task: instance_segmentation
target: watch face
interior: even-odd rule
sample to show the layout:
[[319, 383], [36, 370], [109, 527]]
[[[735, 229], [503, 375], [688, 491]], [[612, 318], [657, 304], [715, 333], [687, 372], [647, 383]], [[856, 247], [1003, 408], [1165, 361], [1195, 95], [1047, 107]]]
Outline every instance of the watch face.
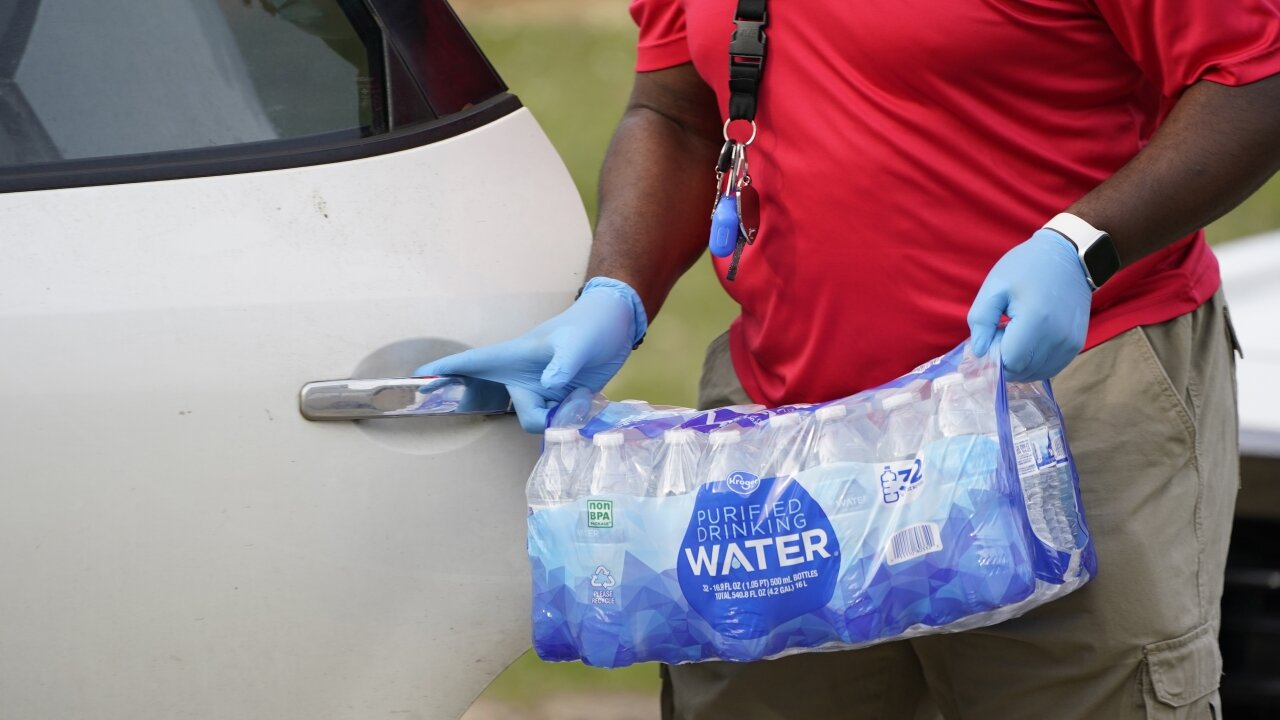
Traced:
[[1083, 260], [1095, 287], [1099, 287], [1114, 275], [1120, 267], [1120, 260], [1113, 241], [1110, 236], [1104, 234], [1095, 241], [1083, 254]]

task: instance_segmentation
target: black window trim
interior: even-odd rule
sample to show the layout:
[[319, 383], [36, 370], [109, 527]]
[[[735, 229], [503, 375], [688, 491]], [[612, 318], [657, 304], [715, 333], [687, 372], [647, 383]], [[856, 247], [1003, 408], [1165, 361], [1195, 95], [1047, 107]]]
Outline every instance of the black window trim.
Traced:
[[35, 164], [0, 169], [0, 192], [5, 193], [122, 184], [226, 175], [321, 165], [377, 156], [426, 145], [457, 136], [491, 123], [520, 109], [523, 105], [516, 96], [508, 92], [496, 95], [458, 113], [420, 124], [402, 127], [381, 135], [358, 137], [359, 130], [345, 131], [280, 140], [273, 140], [215, 147]]

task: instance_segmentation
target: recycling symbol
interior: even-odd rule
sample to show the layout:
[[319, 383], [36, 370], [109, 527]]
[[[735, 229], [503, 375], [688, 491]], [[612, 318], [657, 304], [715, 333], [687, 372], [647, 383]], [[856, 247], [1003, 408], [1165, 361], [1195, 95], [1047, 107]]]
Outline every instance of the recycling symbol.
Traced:
[[615, 586], [615, 581], [607, 567], [600, 565], [595, 570], [591, 578], [591, 583], [592, 587], [611, 588]]

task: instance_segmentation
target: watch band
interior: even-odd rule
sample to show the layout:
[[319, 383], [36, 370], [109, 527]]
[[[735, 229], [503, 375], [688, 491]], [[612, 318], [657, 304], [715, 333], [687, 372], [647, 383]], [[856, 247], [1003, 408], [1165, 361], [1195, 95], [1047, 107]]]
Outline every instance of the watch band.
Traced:
[[1086, 278], [1092, 290], [1096, 290], [1112, 276], [1118, 268], [1119, 262], [1112, 239], [1108, 233], [1095, 227], [1083, 219], [1073, 214], [1063, 212], [1054, 217], [1042, 227], [1056, 232], [1074, 245], [1085, 271]]

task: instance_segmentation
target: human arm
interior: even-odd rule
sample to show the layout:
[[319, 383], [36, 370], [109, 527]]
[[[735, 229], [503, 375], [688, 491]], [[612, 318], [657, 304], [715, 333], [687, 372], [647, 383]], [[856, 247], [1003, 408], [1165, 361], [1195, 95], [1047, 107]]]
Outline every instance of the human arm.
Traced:
[[[1116, 173], [1066, 209], [1112, 236], [1123, 267], [1172, 243], [1230, 211], [1280, 169], [1280, 132], [1276, 131], [1280, 110], [1280, 79], [1280, 75], [1233, 87], [1202, 80], [1188, 87], [1148, 145]], [[1052, 230], [1041, 230], [1006, 254], [991, 271], [973, 303], [968, 318], [975, 351], [983, 355], [995, 337], [1002, 314], [1010, 318], [1000, 347], [1008, 377], [1021, 381], [1047, 379], [1063, 369], [1082, 349], [1087, 331], [1091, 293], [1074, 246]]]
[[1226, 214], [1264, 184], [1280, 167], [1280, 74], [1236, 88], [1202, 80], [1187, 90], [1145, 149], [1107, 180], [1066, 210], [1107, 231], [1113, 238], [1123, 267], [1181, 238]]
[[713, 189], [714, 169], [721, 144], [720, 118], [715, 95], [689, 63], [662, 70], [637, 74], [630, 101], [605, 157], [600, 179], [600, 213], [586, 276], [614, 277], [636, 289], [650, 318], [655, 317], [676, 281], [697, 259], [706, 248]]
[[574, 392], [598, 393], [621, 366], [680, 275], [696, 260], [706, 246], [711, 195], [710, 175], [718, 154], [719, 119], [715, 96], [688, 63], [668, 69], [637, 74], [632, 96], [605, 158], [600, 180], [601, 207], [582, 296], [567, 310], [513, 340], [460, 353], [419, 367], [417, 375], [463, 374], [503, 383], [510, 393], [522, 426], [529, 432], [542, 432], [550, 409]]

